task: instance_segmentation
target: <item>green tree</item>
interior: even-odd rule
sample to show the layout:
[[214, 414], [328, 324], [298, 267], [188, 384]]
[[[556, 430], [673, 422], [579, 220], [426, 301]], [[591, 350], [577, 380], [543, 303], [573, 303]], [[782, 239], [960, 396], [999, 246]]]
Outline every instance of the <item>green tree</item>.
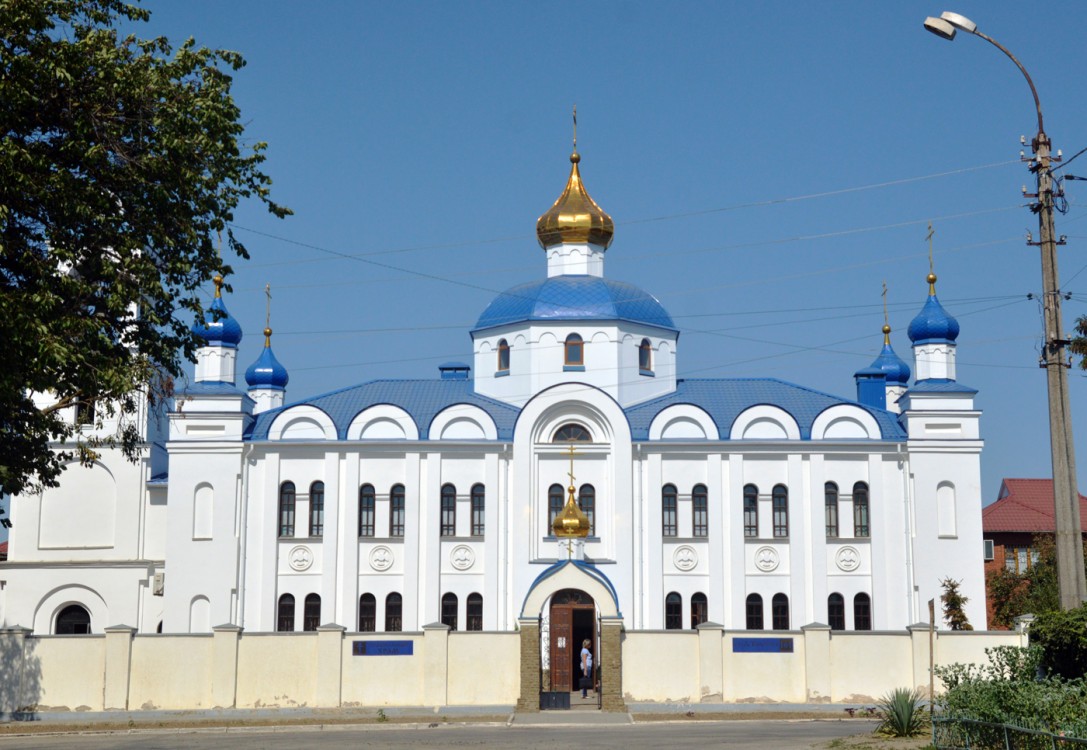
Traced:
[[1087, 316], [1081, 316], [1076, 321], [1074, 328], [1075, 335], [1072, 337], [1070, 347], [1072, 353], [1080, 357], [1080, 365], [1081, 369], [1087, 369]]
[[943, 616], [946, 623], [951, 630], [973, 630], [973, 626], [971, 625], [965, 612], [965, 606], [969, 601], [968, 597], [962, 595], [959, 589], [961, 582], [949, 577], [940, 582], [944, 592], [941, 596], [941, 601], [943, 605]]
[[[1016, 617], [1025, 614], [1039, 614], [1060, 609], [1054, 536], [1050, 534], [1038, 534], [1033, 537], [1031, 544], [1036, 557], [1026, 571], [1018, 573], [1005, 568], [989, 573], [987, 577], [989, 600], [993, 610], [993, 624], [1001, 627], [1012, 628]], [[1087, 571], [1087, 549], [1085, 549], [1084, 564]]]
[[[147, 21], [150, 12], [120, 0], [0, 0], [0, 335], [5, 357], [0, 373], [0, 487], [11, 494], [55, 484], [64, 463], [76, 455], [90, 461], [96, 442], [85, 440], [62, 410], [75, 404], [93, 404], [98, 425], [111, 416], [122, 425], [110, 438], [134, 458], [140, 447], [130, 419], [142, 400], [169, 397], [173, 377], [198, 344], [189, 328], [195, 314], [203, 314], [197, 287], [218, 272], [230, 274], [216, 250], [216, 236], [225, 230], [228, 247], [241, 258], [249, 256], [228, 228], [239, 201], [253, 196], [280, 218], [291, 212], [269, 199], [270, 179], [261, 171], [264, 143], [242, 149], [240, 113], [231, 96], [232, 73], [245, 64], [238, 53], [199, 47], [191, 38], [175, 50], [165, 38], [146, 40], [120, 33], [117, 27]], [[67, 442], [65, 452], [53, 451], [53, 441]]]
[[1038, 615], [1030, 629], [1030, 640], [1040, 646], [1042, 653], [1042, 665], [1050, 673], [1070, 680], [1087, 676], [1087, 603], [1075, 609], [1064, 611], [1057, 608]]

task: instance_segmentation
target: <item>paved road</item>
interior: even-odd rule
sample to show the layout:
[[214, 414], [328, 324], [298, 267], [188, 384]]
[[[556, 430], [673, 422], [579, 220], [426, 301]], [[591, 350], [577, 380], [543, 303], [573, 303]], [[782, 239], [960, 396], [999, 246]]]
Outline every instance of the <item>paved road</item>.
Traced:
[[687, 723], [657, 723], [599, 726], [516, 726], [442, 725], [432, 727], [367, 726], [363, 728], [339, 726], [318, 730], [304, 727], [292, 728], [200, 731], [196, 732], [161, 731], [126, 734], [100, 734], [0, 737], [0, 750], [9, 748], [83, 750], [111, 748], [161, 750], [181, 747], [205, 749], [224, 748], [231, 750], [288, 750], [342, 747], [381, 748], [385, 750], [414, 750], [418, 748], [515, 748], [519, 750], [553, 750], [562, 746], [586, 750], [621, 748], [625, 750], [679, 750], [721, 747], [754, 750], [807, 750], [837, 737], [873, 731], [874, 722], [814, 721], [702, 721]]

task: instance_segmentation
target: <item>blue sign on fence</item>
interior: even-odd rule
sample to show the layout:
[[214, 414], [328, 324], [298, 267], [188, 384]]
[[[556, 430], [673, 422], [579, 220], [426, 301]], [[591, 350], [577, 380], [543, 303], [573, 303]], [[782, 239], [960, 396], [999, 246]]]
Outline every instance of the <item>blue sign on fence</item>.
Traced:
[[733, 639], [733, 653], [794, 653], [793, 638], [758, 638], [742, 637]]
[[352, 642], [352, 653], [356, 656], [390, 656], [413, 655], [413, 641], [408, 640], [386, 641], [378, 641], [362, 640]]

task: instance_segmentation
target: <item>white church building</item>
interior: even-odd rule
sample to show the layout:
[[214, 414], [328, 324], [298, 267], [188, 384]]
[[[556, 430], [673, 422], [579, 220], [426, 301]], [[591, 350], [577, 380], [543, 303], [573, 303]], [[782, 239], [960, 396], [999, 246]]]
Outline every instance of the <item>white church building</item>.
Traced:
[[[970, 622], [984, 630], [979, 417], [973, 389], [956, 382], [957, 323], [937, 301], [934, 274], [910, 330], [914, 371], [894, 353], [886, 325], [882, 350], [871, 366], [857, 371], [855, 398], [832, 395], [773, 378], [681, 378], [679, 329], [653, 294], [604, 275], [615, 224], [584, 190], [575, 151], [568, 182], [558, 200], [536, 223], [547, 272], [494, 298], [471, 331], [471, 364], [444, 364], [433, 380], [377, 380], [298, 400], [287, 397], [288, 372], [273, 355], [268, 329], [260, 358], [239, 377], [236, 355], [242, 332], [217, 290], [213, 305], [224, 316], [197, 327], [204, 339], [191, 385], [177, 394], [167, 415], [142, 414], [148, 450], [137, 464], [107, 450], [93, 467], [69, 466], [58, 489], [12, 498], [9, 560], [0, 564], [0, 625], [29, 627], [35, 634], [96, 633], [123, 623], [142, 633], [201, 633], [228, 622], [249, 632], [311, 630], [335, 622], [351, 632], [416, 631], [438, 621], [455, 630], [513, 631], [533, 617], [540, 621], [541, 657], [557, 686], [569, 686], [569, 646], [599, 635], [601, 616], [629, 631], [687, 629], [709, 620], [733, 631], [795, 631], [813, 622], [838, 630], [900, 630], [927, 617], [927, 601], [940, 596], [942, 578], [961, 580]], [[571, 485], [591, 528], [585, 540], [558, 539], [551, 528]]]

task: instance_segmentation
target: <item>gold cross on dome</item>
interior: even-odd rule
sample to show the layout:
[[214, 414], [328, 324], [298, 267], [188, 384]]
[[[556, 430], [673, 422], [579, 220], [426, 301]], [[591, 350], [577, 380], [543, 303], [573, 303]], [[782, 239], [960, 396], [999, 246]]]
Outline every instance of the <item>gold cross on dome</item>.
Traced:
[[568, 445], [568, 451], [570, 459], [570, 469], [568, 473], [571, 488], [574, 486], [575, 478], [573, 471], [573, 462], [575, 451], [574, 443], [571, 441]]

